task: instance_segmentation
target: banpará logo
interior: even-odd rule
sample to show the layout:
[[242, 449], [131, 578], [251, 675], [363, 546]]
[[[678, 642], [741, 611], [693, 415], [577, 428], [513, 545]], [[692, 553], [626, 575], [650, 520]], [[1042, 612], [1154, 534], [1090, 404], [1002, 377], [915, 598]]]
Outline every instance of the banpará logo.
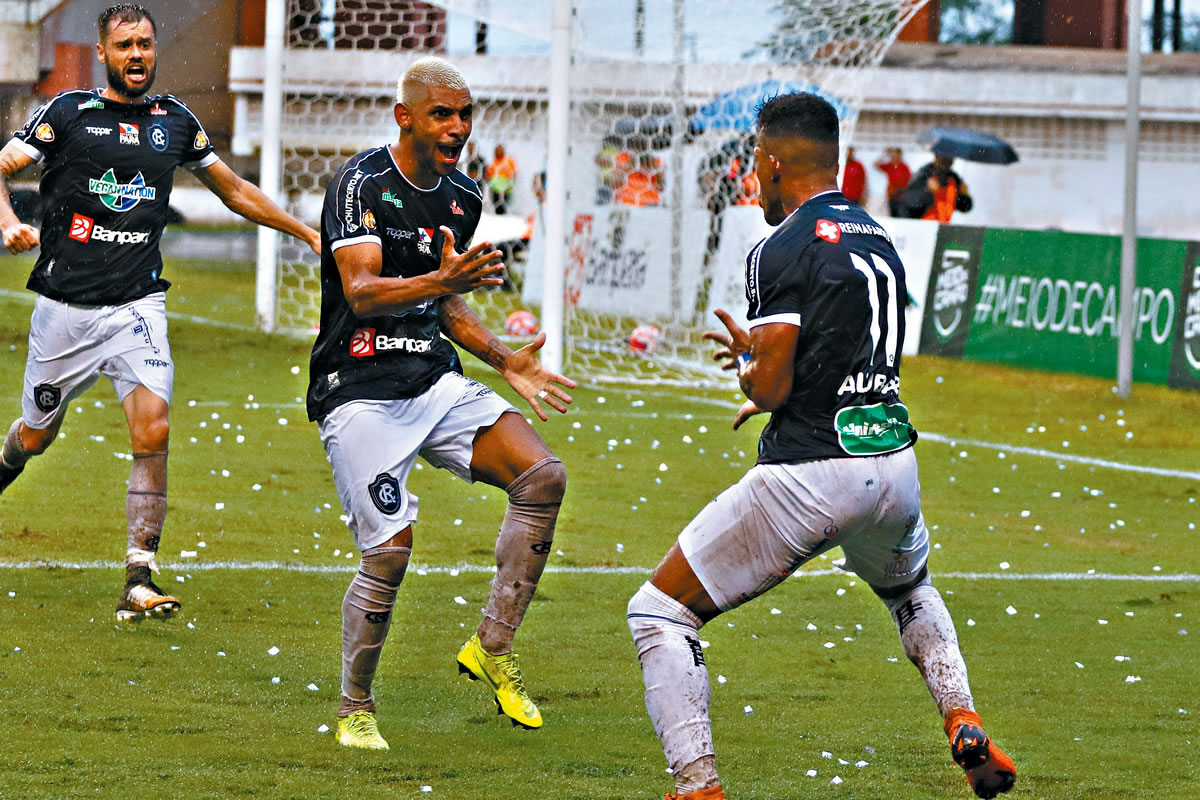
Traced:
[[349, 347], [350, 355], [356, 357], [366, 357], [375, 355], [374, 344], [375, 329], [371, 328], [369, 329], [359, 329], [355, 331], [350, 340]]
[[89, 192], [99, 195], [104, 205], [111, 210], [119, 212], [127, 212], [143, 200], [154, 200], [156, 196], [156, 187], [146, 185], [140, 170], [128, 184], [119, 183], [113, 169], [109, 168], [100, 179], [89, 179]]
[[34, 135], [38, 140], [49, 143], [54, 141], [55, 135], [53, 128], [47, 123], [42, 123], [37, 126]]
[[135, 124], [118, 122], [119, 140], [121, 144], [128, 145], [140, 145], [140, 131], [139, 126]]
[[349, 346], [350, 355], [354, 357], [367, 357], [372, 356], [381, 351], [396, 350], [412, 353], [424, 353], [429, 351], [433, 343], [433, 339], [416, 339], [408, 337], [391, 337], [384, 334], [378, 334], [375, 329], [359, 329], [352, 335]]
[[150, 126], [148, 130], [149, 140], [152, 147], [155, 151], [163, 152], [169, 147], [169, 134], [166, 128], [162, 124], [155, 123]]
[[76, 213], [72, 219], [68, 236], [72, 239], [81, 242], [96, 241], [119, 244], [140, 244], [148, 241], [150, 236], [149, 232], [136, 232], [112, 230], [95, 224], [93, 219]]
[[72, 218], [68, 235], [70, 239], [82, 242], [86, 242], [90, 240], [92, 230], [94, 223], [94, 219], [75, 213]]
[[88, 126], [84, 129], [91, 135], [102, 136], [111, 134], [113, 129], [110, 127], [92, 126]]

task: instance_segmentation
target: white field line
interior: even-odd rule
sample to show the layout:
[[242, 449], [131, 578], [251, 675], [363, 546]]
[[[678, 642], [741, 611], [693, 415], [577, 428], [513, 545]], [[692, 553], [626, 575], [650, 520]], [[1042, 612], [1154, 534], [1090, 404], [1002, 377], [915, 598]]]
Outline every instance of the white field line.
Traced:
[[[1192, 472], [1139, 465], [1087, 457], [1030, 447], [945, 436], [934, 432], [919, 431], [920, 437], [942, 443], [954, 443], [1095, 466], [1123, 471], [1200, 481], [1200, 472]], [[659, 395], [689, 402], [720, 407], [735, 411], [741, 404], [702, 396], [685, 397], [656, 390], [652, 387], [642, 388], [629, 388], [630, 393]], [[253, 332], [254, 327], [168, 311], [168, 319], [177, 319], [229, 329]], [[32, 292], [24, 291], [0, 290], [0, 296], [24, 301], [31, 305], [35, 296]], [[614, 388], [610, 385], [587, 382], [584, 387], [598, 390]], [[622, 412], [622, 416], [640, 416], [653, 417], [655, 412]], [[234, 405], [223, 401], [196, 403], [207, 406]], [[678, 418], [687, 415], [674, 413], [657, 415], [661, 417]]]
[[[937, 572], [934, 577], [979, 580], [1066, 582], [1077, 581], [1122, 581], [1156, 583], [1200, 583], [1200, 574], [1190, 573], [1159, 574], [1067, 573], [960, 572]], [[358, 569], [357, 562], [342, 564], [310, 564], [269, 561], [164, 562], [163, 568], [176, 572], [225, 571], [264, 571], [306, 573], [352, 573]], [[78, 561], [0, 561], [0, 570], [50, 569], [105, 570], [124, 568], [124, 561]], [[586, 566], [551, 566], [546, 567], [546, 573], [604, 575], [649, 575], [652, 570], [646, 567]], [[409, 573], [426, 574], [493, 573], [496, 567], [479, 565], [434, 566], [415, 564], [409, 568]], [[852, 573], [830, 568], [803, 570], [795, 573], [793, 577], [855, 577]]]
[[[167, 315], [168, 319], [175, 319], [227, 329], [249, 332], [257, 330], [254, 326], [212, 319], [210, 318], [168, 311]], [[32, 307], [37, 295], [31, 291], [17, 291], [0, 289], [0, 297], [16, 300]]]

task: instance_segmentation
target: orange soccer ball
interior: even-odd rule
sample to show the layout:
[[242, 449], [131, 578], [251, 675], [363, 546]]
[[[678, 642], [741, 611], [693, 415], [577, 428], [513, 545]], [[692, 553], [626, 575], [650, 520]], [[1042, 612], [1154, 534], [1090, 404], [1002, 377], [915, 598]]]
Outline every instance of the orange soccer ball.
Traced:
[[536, 335], [539, 331], [537, 319], [532, 313], [526, 310], [515, 310], [508, 315], [505, 322], [505, 331], [509, 336], [520, 337], [527, 337]]
[[638, 325], [633, 331], [629, 340], [629, 347], [637, 353], [648, 354], [654, 353], [661, 339], [661, 330], [653, 324]]

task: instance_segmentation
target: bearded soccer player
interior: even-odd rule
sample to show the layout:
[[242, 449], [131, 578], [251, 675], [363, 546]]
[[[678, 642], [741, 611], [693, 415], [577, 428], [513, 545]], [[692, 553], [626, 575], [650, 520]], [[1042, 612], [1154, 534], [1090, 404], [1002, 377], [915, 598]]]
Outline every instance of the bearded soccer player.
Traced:
[[540, 728], [543, 718], [527, 694], [512, 646], [549, 554], [566, 478], [564, 467], [522, 415], [489, 388], [464, 376], [456, 349], [443, 335], [497, 370], [543, 421], [548, 418], [541, 404], [565, 413], [573, 381], [544, 369], [536, 356], [546, 334], [514, 353], [481, 324], [461, 295], [502, 282], [501, 253], [485, 241], [468, 248], [483, 206], [478, 186], [455, 168], [472, 130], [473, 95], [459, 70], [441, 58], [427, 57], [413, 63], [399, 81], [394, 116], [400, 130], [397, 142], [356, 155], [328, 183], [322, 220], [321, 325], [311, 359], [307, 410], [319, 431], [361, 560], [343, 600], [343, 659], [337, 737], [344, 746], [384, 750], [389, 746], [378, 730], [372, 685], [398, 591], [412, 551], [418, 499], [405, 486], [417, 456], [469, 482], [480, 481], [505, 489], [510, 500], [495, 545], [497, 570], [480, 626], [458, 653], [458, 670], [492, 688], [500, 711], [525, 728]]
[[[98, 20], [98, 58], [106, 67], [108, 87], [100, 91], [66, 91], [41, 107], [0, 153], [0, 224], [4, 246], [14, 254], [42, 246], [26, 287], [38, 294], [31, 320], [21, 417], [12, 423], [0, 453], [0, 493], [10, 485], [32, 456], [45, 452], [57, 436], [69, 403], [103, 375], [110, 379], [122, 403], [130, 433], [133, 459], [126, 500], [127, 521], [126, 583], [117, 605], [117, 620], [172, 617], [181, 601], [166, 594], [150, 580], [167, 509], [168, 416], [175, 368], [167, 338], [165, 291], [159, 242], [165, 223], [175, 167], [186, 166], [229, 207], [249, 220], [295, 235], [319, 252], [319, 234], [277, 207], [256, 187], [235, 175], [216, 155], [200, 123], [181, 101], [169, 95], [146, 96], [155, 79], [156, 23], [143, 7], [125, 3], [103, 11]], [[34, 162], [45, 162], [40, 187], [44, 212], [41, 229], [20, 222], [11, 209], [3, 178]]]
[[727, 330], [705, 334], [721, 346], [715, 357], [737, 372], [747, 400], [735, 418], [734, 428], [761, 410], [772, 414], [760, 440], [758, 464], [688, 524], [655, 572], [628, 603], [628, 621], [642, 666], [648, 711], [677, 783], [671, 798], [702, 800], [725, 798], [716, 769], [708, 711], [708, 672], [697, 634], [701, 625], [771, 589], [803, 564], [833, 547], [842, 546], [849, 567], [867, 582], [892, 613], [906, 653], [920, 671], [942, 717], [952, 754], [979, 797], [990, 798], [1014, 786], [1014, 763], [987, 738], [975, 709], [952, 621], [927, 572], [928, 535], [921, 511], [913, 428], [900, 397], [899, 361], [904, 337], [905, 270], [885, 230], [836, 190], [839, 121], [834, 107], [813, 94], [776, 96], [759, 110], [755, 155], [765, 219], [777, 229], [752, 249], [747, 259], [748, 331], [741, 329], [723, 309], [716, 312]]

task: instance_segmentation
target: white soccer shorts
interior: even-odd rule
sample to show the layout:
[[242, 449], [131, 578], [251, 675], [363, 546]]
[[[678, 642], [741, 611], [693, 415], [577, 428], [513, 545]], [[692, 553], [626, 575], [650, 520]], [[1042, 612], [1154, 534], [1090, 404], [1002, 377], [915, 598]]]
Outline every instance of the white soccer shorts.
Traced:
[[165, 293], [159, 292], [119, 306], [86, 306], [64, 303], [39, 295], [31, 318], [22, 401], [22, 419], [28, 428], [44, 429], [64, 413], [70, 401], [84, 392], [102, 375], [109, 378], [119, 399], [123, 400], [137, 385], [143, 385], [170, 403], [173, 385], [173, 365], [167, 335]]
[[915, 453], [910, 449], [882, 456], [833, 459], [793, 464], [758, 465], [704, 508], [678, 536], [682, 553], [717, 607], [724, 611], [738, 606], [771, 589], [812, 558], [836, 546], [842, 546], [849, 568], [874, 587], [885, 589], [911, 582], [925, 566], [929, 550], [928, 534], [920, 508], [920, 494]]
[[418, 455], [435, 467], [445, 469], [470, 484], [473, 480], [470, 467], [474, 440], [479, 430], [495, 423], [503, 413], [517, 410], [489, 388], [457, 373], [446, 373], [423, 395], [412, 398], [385, 401], [359, 400], [336, 407], [319, 425], [321, 440], [332, 468], [335, 485], [358, 549], [363, 551], [386, 541], [417, 520], [418, 497], [407, 489], [407, 479]]

